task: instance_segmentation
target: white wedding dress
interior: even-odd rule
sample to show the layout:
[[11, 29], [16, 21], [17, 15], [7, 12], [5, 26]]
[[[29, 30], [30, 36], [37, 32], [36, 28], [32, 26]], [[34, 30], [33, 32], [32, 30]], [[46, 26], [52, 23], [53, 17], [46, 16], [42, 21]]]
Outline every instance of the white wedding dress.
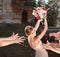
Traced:
[[[41, 40], [38, 45], [34, 48], [32, 49], [34, 49], [36, 53], [35, 52], [35, 57], [48, 57], [48, 52], [43, 48]], [[28, 37], [28, 41], [30, 41], [30, 37]]]

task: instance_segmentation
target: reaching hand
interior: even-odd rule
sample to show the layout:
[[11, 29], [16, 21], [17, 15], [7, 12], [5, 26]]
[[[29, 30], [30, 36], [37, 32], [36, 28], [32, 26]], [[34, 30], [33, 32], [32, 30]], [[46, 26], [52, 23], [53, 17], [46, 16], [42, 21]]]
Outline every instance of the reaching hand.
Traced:
[[51, 45], [49, 41], [48, 43], [48, 39], [46, 44], [43, 44], [43, 46], [44, 48], [49, 50], [51, 47]]
[[16, 35], [13, 31], [13, 33], [11, 37], [12, 40], [14, 40], [19, 37], [18, 32]]
[[47, 42], [44, 47], [45, 49], [50, 50], [51, 49], [51, 45], [50, 42], [47, 41]]
[[24, 36], [22, 36], [20, 37], [15, 39], [16, 42], [14, 42], [20, 44], [24, 42], [25, 38], [24, 40]]
[[59, 44], [57, 43], [49, 43], [47, 40], [47, 46], [50, 48], [60, 48]]

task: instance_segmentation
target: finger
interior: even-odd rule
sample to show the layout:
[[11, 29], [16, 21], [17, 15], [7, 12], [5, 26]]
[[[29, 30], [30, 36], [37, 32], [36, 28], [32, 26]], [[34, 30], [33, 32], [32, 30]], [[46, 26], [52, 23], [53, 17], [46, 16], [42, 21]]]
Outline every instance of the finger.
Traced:
[[15, 42], [20, 44], [24, 42], [25, 41], [19, 40], [15, 40], [18, 42]]
[[22, 37], [23, 38], [18, 37], [21, 39], [26, 39]]
[[48, 44], [48, 39], [47, 42]]
[[22, 44], [20, 42], [17, 44]]
[[17, 34], [19, 33], [15, 34], [15, 37], [17, 38], [21, 37]]
[[23, 43], [25, 41], [20, 41], [17, 43]]
[[19, 37], [21, 36], [17, 36], [21, 39], [22, 39], [26, 38], [23, 36]]
[[18, 32], [17, 34], [14, 35], [17, 36], [18, 36]]
[[47, 42], [48, 43], [49, 43], [48, 39]]
[[17, 44], [22, 44], [19, 42], [17, 42]]
[[26, 39], [22, 37], [21, 37], [20, 39]]
[[22, 41], [26, 40], [24, 39], [16, 38], [18, 39], [17, 40]]
[[13, 34], [14, 35], [15, 35], [14, 31]]
[[14, 32], [13, 31], [12, 36], [14, 36]]
[[19, 38], [24, 38], [24, 36], [22, 36]]
[[16, 38], [20, 38], [21, 37], [17, 35]]
[[26, 39], [21, 39], [19, 40], [24, 41]]

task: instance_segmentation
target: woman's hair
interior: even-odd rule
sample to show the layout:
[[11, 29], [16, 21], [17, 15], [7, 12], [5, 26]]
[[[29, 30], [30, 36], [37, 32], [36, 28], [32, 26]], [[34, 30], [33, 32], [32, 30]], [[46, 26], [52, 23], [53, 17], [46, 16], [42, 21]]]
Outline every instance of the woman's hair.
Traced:
[[28, 37], [33, 29], [33, 27], [31, 26], [26, 26], [24, 32], [25, 30], [25, 32]]

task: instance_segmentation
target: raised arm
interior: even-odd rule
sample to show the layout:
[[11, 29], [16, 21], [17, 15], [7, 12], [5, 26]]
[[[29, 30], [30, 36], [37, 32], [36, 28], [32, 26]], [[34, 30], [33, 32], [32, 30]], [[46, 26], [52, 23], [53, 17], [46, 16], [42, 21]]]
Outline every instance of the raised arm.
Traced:
[[[40, 24], [41, 19], [37, 19], [37, 21], [35, 26], [35, 30], [36, 32]], [[36, 17], [37, 17], [37, 10], [33, 10], [32, 14]]]
[[47, 21], [45, 16], [44, 23], [44, 28], [42, 32], [38, 35], [36, 41], [40, 41], [40, 39], [42, 39], [46, 32], [48, 28], [48, 26]]
[[37, 30], [40, 25], [41, 20], [38, 20], [36, 23], [35, 27], [34, 28], [36, 32]]

